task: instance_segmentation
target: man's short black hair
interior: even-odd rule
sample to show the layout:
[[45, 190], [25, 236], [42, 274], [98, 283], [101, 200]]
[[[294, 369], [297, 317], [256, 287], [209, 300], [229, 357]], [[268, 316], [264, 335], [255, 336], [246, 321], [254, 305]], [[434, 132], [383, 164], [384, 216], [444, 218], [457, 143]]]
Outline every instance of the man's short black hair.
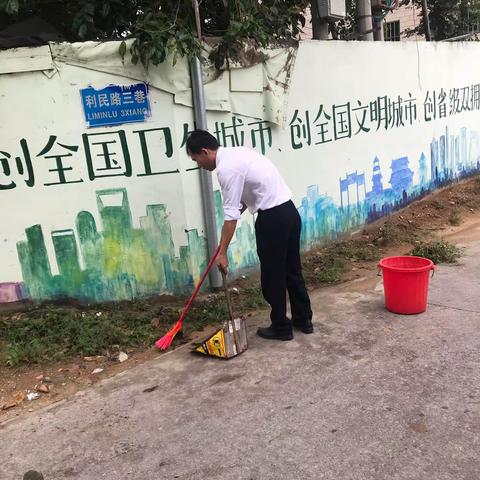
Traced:
[[201, 130], [197, 129], [192, 132], [189, 136], [186, 143], [187, 153], [190, 152], [195, 154], [200, 153], [202, 149], [217, 150], [220, 145], [215, 137], [205, 130]]

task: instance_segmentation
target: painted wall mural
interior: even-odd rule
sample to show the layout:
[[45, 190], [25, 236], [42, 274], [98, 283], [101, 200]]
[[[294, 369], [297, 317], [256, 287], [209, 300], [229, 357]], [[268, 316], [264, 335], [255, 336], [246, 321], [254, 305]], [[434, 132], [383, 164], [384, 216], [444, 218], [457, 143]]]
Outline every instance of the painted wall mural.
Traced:
[[[59, 275], [52, 274], [45, 244], [44, 233], [40, 225], [28, 226], [25, 231], [26, 239], [17, 243], [18, 256], [24, 280], [24, 284], [7, 283], [0, 286], [0, 298], [15, 295], [21, 298], [43, 299], [68, 297], [88, 301], [125, 300], [162, 293], [184, 293], [190, 289], [206, 265], [206, 239], [195, 229], [187, 232], [188, 244], [179, 246], [180, 256], [175, 255], [175, 247], [166, 204], [146, 205], [147, 214], [139, 219], [141, 228], [133, 228], [127, 189], [121, 188], [96, 191], [96, 197], [101, 226], [97, 226], [93, 215], [86, 211], [79, 212], [76, 218], [76, 230], [66, 229], [49, 232], [53, 243]], [[414, 174], [408, 157], [392, 159], [389, 171], [382, 173], [379, 157], [373, 158], [371, 176], [371, 190], [366, 190], [366, 172], [347, 173], [339, 181], [341, 204], [337, 206], [331, 196], [320, 194], [318, 185], [310, 185], [298, 208], [302, 221], [302, 246], [305, 250], [326, 239], [332, 239], [365, 223], [376, 219], [404, 206], [435, 188], [472, 174], [480, 169], [480, 137], [477, 131], [468, 131], [464, 126], [458, 135], [452, 135], [446, 127], [444, 135], [432, 140], [430, 147], [430, 163], [423, 152], [418, 160], [418, 183], [413, 183]], [[240, 224], [229, 252], [229, 259], [232, 269], [238, 271], [258, 265], [253, 222], [245, 221]], [[223, 220], [221, 192], [215, 191], [217, 224], [220, 230]]]
[[[426, 156], [423, 152], [418, 160], [417, 183], [413, 183], [414, 173], [408, 156], [392, 159], [389, 171], [382, 173], [379, 157], [374, 157], [372, 164], [371, 179], [372, 189], [367, 191], [365, 185], [365, 177], [367, 173], [347, 173], [344, 179], [338, 180], [342, 204], [337, 206], [329, 195], [319, 195], [318, 185], [310, 186], [306, 197], [302, 199], [299, 209], [302, 220], [302, 247], [307, 249], [324, 239], [333, 239], [342, 233], [391, 213], [422, 197], [433, 190], [470, 175], [480, 170], [480, 134], [476, 131], [469, 131], [463, 126], [458, 135], [451, 135], [447, 126], [444, 135], [432, 140], [430, 147], [431, 159], [429, 163]], [[360, 201], [360, 193], [363, 189], [364, 197]]]
[[[176, 256], [173, 237], [166, 204], [146, 205], [147, 215], [139, 219], [141, 228], [135, 229], [133, 225], [127, 190], [121, 188], [96, 191], [96, 197], [102, 226], [97, 226], [92, 213], [85, 211], [79, 212], [76, 218], [76, 232], [72, 229], [55, 230], [50, 232], [59, 274], [53, 275], [45, 243], [44, 233], [41, 225], [28, 226], [25, 230], [26, 239], [17, 243], [18, 258], [21, 266], [24, 283], [16, 285], [11, 295], [16, 295], [20, 298], [45, 299], [72, 298], [97, 302], [131, 299], [158, 294], [181, 294], [189, 291], [207, 265], [206, 240], [196, 229], [187, 231], [188, 244], [179, 246], [180, 255]], [[229, 253], [232, 268], [238, 270], [255, 265], [258, 261], [253, 247], [255, 239], [251, 225], [246, 222], [240, 225], [236, 239]], [[215, 195], [219, 223], [223, 216], [221, 194], [217, 191]], [[0, 292], [12, 290], [12, 284], [0, 284]]]
[[140, 218], [141, 228], [133, 228], [132, 217], [126, 188], [96, 191], [96, 199], [102, 224], [99, 229], [91, 212], [81, 211], [76, 218], [76, 231], [69, 229], [48, 232], [52, 238], [59, 275], [53, 275], [46, 249], [44, 235], [41, 225], [34, 225], [25, 229], [26, 239], [17, 243], [18, 255], [22, 270], [26, 294], [33, 298], [48, 298], [69, 297], [95, 301], [126, 300], [158, 293], [181, 293], [192, 284], [191, 263], [195, 260], [200, 268], [205, 267], [205, 239], [194, 230], [188, 232], [188, 245], [181, 245], [178, 257], [175, 253], [172, 234], [165, 205], [147, 205], [147, 215]]

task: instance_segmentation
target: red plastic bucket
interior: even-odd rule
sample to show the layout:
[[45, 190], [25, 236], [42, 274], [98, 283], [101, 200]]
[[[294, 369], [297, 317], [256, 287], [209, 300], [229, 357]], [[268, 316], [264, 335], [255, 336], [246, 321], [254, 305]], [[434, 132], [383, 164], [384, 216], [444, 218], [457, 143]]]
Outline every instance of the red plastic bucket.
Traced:
[[427, 301], [430, 272], [434, 273], [435, 265], [431, 260], [422, 257], [408, 256], [395, 256], [382, 259], [379, 263], [379, 267], [383, 273], [385, 301], [386, 308], [392, 312], [400, 314], [416, 314], [424, 312], [427, 307]]

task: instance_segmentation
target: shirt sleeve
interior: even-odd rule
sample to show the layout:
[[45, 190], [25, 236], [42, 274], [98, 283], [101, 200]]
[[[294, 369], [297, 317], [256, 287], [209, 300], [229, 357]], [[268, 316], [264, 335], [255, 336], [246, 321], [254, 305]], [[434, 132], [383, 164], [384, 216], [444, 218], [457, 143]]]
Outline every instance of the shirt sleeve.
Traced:
[[245, 177], [237, 171], [228, 169], [223, 169], [221, 173], [219, 173], [218, 178], [221, 187], [223, 200], [224, 219], [228, 221], [237, 220], [240, 218], [241, 199], [244, 187]]

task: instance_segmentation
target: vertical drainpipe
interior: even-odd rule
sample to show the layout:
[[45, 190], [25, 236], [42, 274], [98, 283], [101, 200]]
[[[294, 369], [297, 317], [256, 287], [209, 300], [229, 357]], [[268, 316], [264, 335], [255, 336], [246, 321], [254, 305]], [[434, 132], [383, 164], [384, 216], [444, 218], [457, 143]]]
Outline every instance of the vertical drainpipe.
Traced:
[[[200, 169], [200, 179], [202, 196], [202, 200], [209, 259], [213, 257], [218, 244], [218, 240], [213, 189], [212, 178], [211, 172], [206, 170]], [[206, 107], [201, 65], [199, 58], [195, 57], [191, 62], [191, 78], [193, 97], [195, 123], [197, 129], [207, 130]], [[209, 276], [210, 284], [211, 288], [218, 288], [222, 286], [222, 281], [220, 271], [215, 267], [211, 269]], [[195, 12], [198, 39], [201, 41], [201, 31], [199, 9], [197, 0], [193, 0], [193, 5]]]

